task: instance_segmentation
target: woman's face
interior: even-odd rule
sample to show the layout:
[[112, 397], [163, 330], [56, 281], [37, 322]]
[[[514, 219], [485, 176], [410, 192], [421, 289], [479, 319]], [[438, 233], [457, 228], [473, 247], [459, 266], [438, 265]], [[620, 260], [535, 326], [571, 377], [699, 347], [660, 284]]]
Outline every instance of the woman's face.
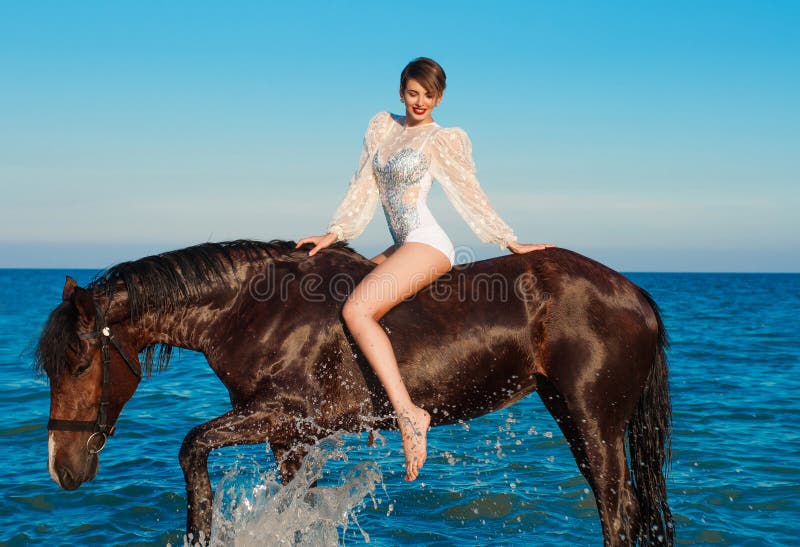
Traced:
[[427, 91], [416, 79], [408, 79], [404, 90], [401, 89], [401, 97], [405, 102], [407, 126], [412, 126], [424, 123], [431, 123], [432, 119], [431, 115], [433, 110], [441, 101], [441, 97], [435, 97], [431, 92]]

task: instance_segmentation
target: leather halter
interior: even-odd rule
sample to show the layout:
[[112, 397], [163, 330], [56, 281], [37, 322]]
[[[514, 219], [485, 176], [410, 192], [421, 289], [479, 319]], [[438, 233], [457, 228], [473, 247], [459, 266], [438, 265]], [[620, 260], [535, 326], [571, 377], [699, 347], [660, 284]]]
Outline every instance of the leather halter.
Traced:
[[[102, 375], [101, 394], [97, 419], [93, 421], [50, 419], [48, 423], [48, 430], [87, 432], [93, 433], [87, 441], [87, 450], [93, 454], [100, 452], [105, 446], [108, 436], [113, 434], [115, 426], [108, 423], [107, 408], [109, 403], [108, 398], [108, 389], [110, 365], [109, 339], [117, 350], [133, 374], [140, 380], [142, 376], [141, 366], [126, 353], [117, 339], [111, 331], [105, 320], [98, 303], [95, 302], [97, 332], [78, 336], [82, 339], [100, 338], [101, 342]], [[93, 440], [97, 436], [102, 436], [102, 441], [99, 447], [94, 449], [91, 445]]]

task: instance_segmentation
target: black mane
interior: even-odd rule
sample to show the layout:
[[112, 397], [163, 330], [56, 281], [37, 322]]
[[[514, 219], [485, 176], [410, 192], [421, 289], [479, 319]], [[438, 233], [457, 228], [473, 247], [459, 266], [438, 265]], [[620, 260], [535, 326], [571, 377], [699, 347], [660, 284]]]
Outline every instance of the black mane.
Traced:
[[[219, 283], [232, 281], [236, 274], [236, 264], [268, 260], [299, 262], [307, 257], [307, 248], [295, 249], [296, 242], [276, 239], [267, 242], [241, 239], [227, 242], [207, 242], [130, 261], [119, 263], [96, 275], [87, 287], [96, 296], [112, 297], [119, 290], [127, 291], [131, 321], [136, 322], [149, 311], [173, 309], [183, 303], [195, 301], [211, 290], [218, 289]], [[78, 346], [77, 328], [77, 313], [72, 303], [64, 302], [49, 315], [34, 353], [34, 366], [38, 373], [46, 372], [50, 378], [61, 376], [66, 370], [66, 349], [71, 344]], [[162, 344], [154, 344], [144, 349], [140, 361], [146, 373], [150, 375], [154, 367], [159, 371], [167, 367], [173, 346]], [[345, 253], [354, 258], [365, 259], [343, 241], [335, 243], [328, 248]]]
[[281, 240], [266, 242], [250, 240], [237, 240], [226, 242], [209, 242], [117, 264], [97, 274], [88, 286], [97, 295], [111, 296], [120, 289], [118, 281], [123, 281], [127, 292], [132, 322], [136, 321], [152, 309], [171, 309], [188, 301], [193, 301], [235, 274], [236, 261], [254, 262], [272, 259], [298, 261], [305, 254], [294, 250], [294, 242]]

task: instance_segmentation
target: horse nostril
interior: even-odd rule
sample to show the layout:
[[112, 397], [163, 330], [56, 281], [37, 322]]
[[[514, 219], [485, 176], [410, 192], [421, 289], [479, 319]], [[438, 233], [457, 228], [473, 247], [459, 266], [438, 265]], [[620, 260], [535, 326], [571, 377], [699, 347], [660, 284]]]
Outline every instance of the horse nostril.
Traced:
[[63, 467], [59, 470], [60, 486], [65, 490], [73, 490], [80, 486], [80, 481], [78, 481], [73, 472], [67, 467]]

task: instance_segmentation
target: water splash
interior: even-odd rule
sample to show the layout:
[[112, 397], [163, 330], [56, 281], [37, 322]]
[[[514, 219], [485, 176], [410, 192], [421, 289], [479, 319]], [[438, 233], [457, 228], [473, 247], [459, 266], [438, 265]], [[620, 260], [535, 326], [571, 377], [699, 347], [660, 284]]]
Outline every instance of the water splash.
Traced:
[[328, 545], [335, 546], [340, 544], [340, 529], [342, 538], [352, 522], [357, 528], [368, 543], [370, 535], [358, 524], [357, 515], [369, 497], [376, 508], [375, 491], [378, 485], [383, 486], [383, 477], [379, 466], [374, 460], [345, 465], [338, 482], [326, 475], [325, 483], [336, 482], [333, 486], [315, 486], [315, 482], [323, 478], [323, 469], [327, 462], [335, 460], [348, 461], [347, 454], [353, 447], [348, 447], [344, 439], [345, 432], [339, 432], [321, 440], [316, 444], [308, 447], [308, 453], [294, 479], [287, 485], [281, 485], [275, 469], [261, 474], [259, 483], [254, 487], [246, 487], [236, 484], [239, 472], [235, 469], [226, 473], [217, 488], [215, 497], [211, 544], [236, 546], [289, 545]]

